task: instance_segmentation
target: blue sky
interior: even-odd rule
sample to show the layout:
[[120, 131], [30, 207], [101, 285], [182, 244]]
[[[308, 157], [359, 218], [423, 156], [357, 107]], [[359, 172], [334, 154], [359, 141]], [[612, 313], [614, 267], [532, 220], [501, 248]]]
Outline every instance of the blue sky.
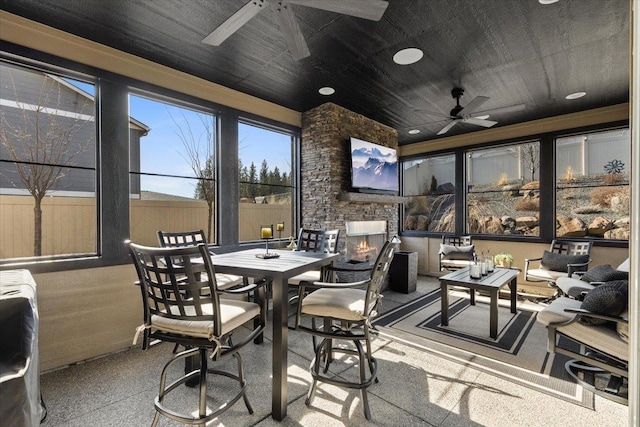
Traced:
[[[185, 108], [138, 96], [130, 95], [130, 116], [150, 128], [149, 133], [141, 139], [141, 172], [148, 173], [187, 176], [193, 176], [190, 157], [186, 152], [184, 143], [177, 133], [182, 132], [187, 138], [195, 142], [204, 161], [210, 154], [207, 142], [206, 122], [212, 131], [214, 124], [212, 116]], [[245, 124], [239, 124], [239, 138], [240, 142], [239, 155], [243, 165], [248, 167], [253, 162], [259, 172], [263, 160], [266, 160], [271, 171], [277, 166], [281, 172], [291, 173], [291, 136]], [[194, 195], [195, 181], [185, 179], [142, 176], [141, 181], [144, 190], [190, 197]], [[93, 96], [96, 90], [93, 85], [70, 79], [66, 80], [79, 87]]]
[[[193, 171], [190, 165], [190, 158], [186, 153], [185, 146], [178, 134], [181, 130], [187, 138], [196, 142], [203, 159], [208, 156], [206, 122], [211, 130], [214, 125], [212, 116], [202, 113], [140, 97], [130, 95], [130, 116], [151, 128], [149, 134], [141, 139], [141, 172], [193, 176]], [[290, 136], [241, 123], [239, 130], [240, 148], [240, 158], [247, 167], [254, 161], [259, 171], [263, 159], [266, 159], [270, 170], [277, 166], [280, 170], [290, 172], [291, 166], [291, 140]], [[195, 183], [189, 180], [148, 177], [142, 180], [143, 190], [154, 191], [191, 197], [194, 191]]]

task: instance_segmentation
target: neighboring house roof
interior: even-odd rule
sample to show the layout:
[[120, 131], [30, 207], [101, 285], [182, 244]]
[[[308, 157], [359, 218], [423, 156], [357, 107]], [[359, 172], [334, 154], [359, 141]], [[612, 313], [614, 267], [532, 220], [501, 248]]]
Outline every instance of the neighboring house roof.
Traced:
[[170, 200], [177, 201], [195, 201], [196, 199], [190, 197], [186, 197], [168, 194], [150, 191], [140, 191], [140, 200], [161, 200], [172, 201]]
[[[94, 102], [95, 102], [94, 96], [90, 94], [85, 91], [62, 78], [58, 76], [46, 73], [44, 73], [47, 77], [52, 79], [70, 89], [87, 98]], [[142, 131], [142, 136], [146, 136], [151, 129], [150, 127], [138, 120], [132, 117], [129, 117], [130, 125], [134, 129]]]

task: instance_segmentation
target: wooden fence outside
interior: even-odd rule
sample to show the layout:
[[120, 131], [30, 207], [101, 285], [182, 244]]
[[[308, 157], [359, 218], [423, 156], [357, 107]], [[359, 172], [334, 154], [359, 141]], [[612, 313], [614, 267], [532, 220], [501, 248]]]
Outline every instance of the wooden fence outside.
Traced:
[[[96, 209], [96, 200], [92, 198], [48, 197], [43, 200], [42, 255], [95, 253], [97, 228]], [[204, 201], [176, 201], [138, 200], [132, 199], [131, 204], [130, 226], [131, 240], [141, 244], [157, 246], [157, 230], [171, 231], [207, 229], [207, 207]], [[33, 256], [34, 225], [33, 198], [29, 196], [15, 196], [1, 195], [0, 200], [0, 259], [26, 257]], [[283, 238], [291, 236], [291, 204], [265, 204], [239, 203], [240, 241], [259, 240], [259, 225], [264, 224], [275, 224], [284, 220], [286, 229], [281, 233]], [[276, 238], [278, 233], [274, 231]]]

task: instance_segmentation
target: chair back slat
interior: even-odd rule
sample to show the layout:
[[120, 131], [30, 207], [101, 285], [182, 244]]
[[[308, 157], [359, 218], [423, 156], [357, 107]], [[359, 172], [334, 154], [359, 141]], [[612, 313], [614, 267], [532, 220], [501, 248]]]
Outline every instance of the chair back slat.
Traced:
[[472, 244], [472, 237], [468, 235], [464, 236], [449, 236], [443, 235], [442, 238], [442, 243], [445, 244], [455, 246], [468, 246]]
[[316, 230], [301, 228], [298, 237], [296, 250], [300, 251], [313, 252], [336, 253], [338, 249], [338, 244], [340, 231], [339, 229], [331, 230]]
[[385, 278], [388, 272], [396, 250], [399, 249], [401, 241], [396, 237], [390, 241], [386, 241], [380, 251], [372, 269], [369, 283], [367, 289], [367, 294], [365, 304], [365, 311], [370, 315], [374, 315], [378, 313], [373, 313], [377, 308]]
[[553, 240], [550, 248], [550, 252], [554, 253], [570, 255], [589, 255], [592, 247], [592, 242], [581, 241]]
[[[219, 299], [213, 266], [210, 259], [206, 244], [201, 243], [196, 246], [189, 246], [174, 248], [155, 248], [129, 243], [129, 250], [134, 262], [142, 290], [145, 325], [149, 322], [153, 315], [179, 320], [206, 321], [211, 321], [214, 328], [214, 334], [219, 336], [221, 328], [219, 305]], [[198, 262], [193, 261], [198, 258]]]
[[157, 231], [159, 243], [162, 247], [179, 247], [196, 246], [201, 243], [207, 244], [207, 240], [204, 232], [201, 228], [200, 230], [173, 232]]

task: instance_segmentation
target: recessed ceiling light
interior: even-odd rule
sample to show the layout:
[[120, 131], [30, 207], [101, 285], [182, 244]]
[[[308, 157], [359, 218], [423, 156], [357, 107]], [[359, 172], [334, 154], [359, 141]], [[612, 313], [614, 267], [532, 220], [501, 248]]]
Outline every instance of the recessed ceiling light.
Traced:
[[545, 5], [552, 4], [557, 2], [560, 0], [538, 0], [540, 4]]
[[489, 118], [491, 116], [489, 115], [481, 115], [479, 116], [473, 116], [473, 118], [482, 119], [480, 120], [485, 120]]
[[566, 96], [565, 98], [569, 100], [577, 99], [585, 96], [586, 94], [586, 92], [575, 92], [577, 93], [573, 93]]
[[421, 59], [424, 55], [421, 49], [415, 48], [407, 48], [397, 52], [393, 57], [394, 62], [400, 65], [407, 65], [415, 63]]
[[420, 133], [420, 130], [416, 129], [411, 129], [413, 130], [409, 130], [408, 133], [414, 135]]
[[326, 96], [331, 95], [335, 93], [335, 89], [331, 87], [323, 87], [319, 89], [319, 93]]

